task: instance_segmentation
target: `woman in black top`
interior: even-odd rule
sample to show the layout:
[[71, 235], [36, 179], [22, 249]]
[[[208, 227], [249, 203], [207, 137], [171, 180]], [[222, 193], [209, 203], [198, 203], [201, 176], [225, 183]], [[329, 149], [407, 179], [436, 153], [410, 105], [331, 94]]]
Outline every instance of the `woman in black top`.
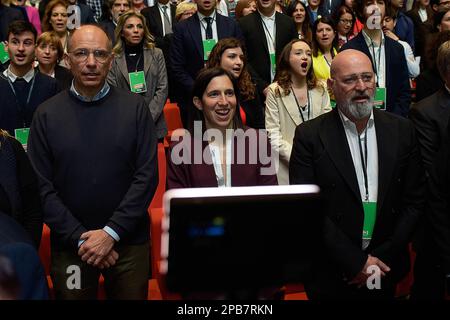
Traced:
[[20, 223], [29, 234], [34, 243], [36, 248], [39, 248], [43, 224], [43, 216], [39, 194], [37, 179], [35, 173], [21, 144], [5, 131], [0, 129], [0, 212], [12, 217]]

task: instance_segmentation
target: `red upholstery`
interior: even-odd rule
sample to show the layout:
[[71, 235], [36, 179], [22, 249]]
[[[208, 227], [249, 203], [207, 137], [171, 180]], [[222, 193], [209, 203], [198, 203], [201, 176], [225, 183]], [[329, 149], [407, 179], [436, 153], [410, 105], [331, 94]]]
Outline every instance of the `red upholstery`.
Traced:
[[178, 129], [183, 128], [183, 126], [178, 105], [175, 103], [171, 103], [167, 102], [165, 105], [163, 110], [168, 130], [168, 134], [165, 138], [165, 144], [166, 148], [169, 145], [170, 139], [174, 131], [174, 130]]
[[166, 185], [165, 187], [166, 181], [166, 164], [165, 149], [163, 143], [158, 143], [157, 158], [158, 156], [158, 169], [159, 179], [158, 186], [155, 193], [150, 205], [150, 208], [161, 208], [162, 206], [162, 198], [165, 191]]

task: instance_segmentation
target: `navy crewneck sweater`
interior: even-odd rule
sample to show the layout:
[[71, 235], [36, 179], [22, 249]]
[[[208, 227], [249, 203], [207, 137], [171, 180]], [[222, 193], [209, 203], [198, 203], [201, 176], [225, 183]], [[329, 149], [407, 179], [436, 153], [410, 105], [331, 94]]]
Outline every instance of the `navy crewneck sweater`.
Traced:
[[40, 179], [41, 191], [45, 215], [44, 220], [52, 230], [52, 245], [62, 247], [72, 246], [76, 247], [81, 234], [89, 230], [100, 229], [107, 225], [117, 232], [121, 239], [119, 244], [139, 244], [149, 240], [149, 236], [147, 208], [156, 189], [158, 181], [156, 148], [157, 144], [154, 124], [143, 97], [112, 87], [109, 93], [100, 100], [93, 102], [82, 102], [67, 90], [63, 91], [40, 106], [35, 115], [31, 128], [29, 140], [29, 155]]

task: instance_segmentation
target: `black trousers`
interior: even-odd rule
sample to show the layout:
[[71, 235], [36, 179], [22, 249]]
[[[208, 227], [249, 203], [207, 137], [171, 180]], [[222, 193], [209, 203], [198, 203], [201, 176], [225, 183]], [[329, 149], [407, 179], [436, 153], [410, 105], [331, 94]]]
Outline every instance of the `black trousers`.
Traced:
[[[68, 251], [52, 250], [51, 255], [51, 275], [54, 287], [55, 297], [58, 300], [95, 300], [97, 296], [99, 276], [103, 274], [106, 294], [107, 299], [118, 300], [146, 300], [148, 293], [148, 280], [150, 276], [150, 264], [149, 243], [138, 245], [134, 245], [118, 246], [114, 248], [120, 256], [113, 267], [101, 270], [86, 263], [81, 260], [76, 251]], [[79, 288], [76, 284], [80, 284]]]

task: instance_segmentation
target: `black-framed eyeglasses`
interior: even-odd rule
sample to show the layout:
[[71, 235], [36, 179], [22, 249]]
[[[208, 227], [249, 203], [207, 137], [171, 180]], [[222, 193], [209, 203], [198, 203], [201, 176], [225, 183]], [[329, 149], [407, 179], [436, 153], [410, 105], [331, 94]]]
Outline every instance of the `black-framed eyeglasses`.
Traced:
[[100, 63], [105, 63], [111, 55], [111, 53], [105, 50], [95, 49], [96, 50], [92, 50], [81, 48], [83, 49], [79, 49], [69, 52], [73, 57], [75, 61], [81, 63], [86, 61], [91, 53], [93, 54], [95, 60]]

